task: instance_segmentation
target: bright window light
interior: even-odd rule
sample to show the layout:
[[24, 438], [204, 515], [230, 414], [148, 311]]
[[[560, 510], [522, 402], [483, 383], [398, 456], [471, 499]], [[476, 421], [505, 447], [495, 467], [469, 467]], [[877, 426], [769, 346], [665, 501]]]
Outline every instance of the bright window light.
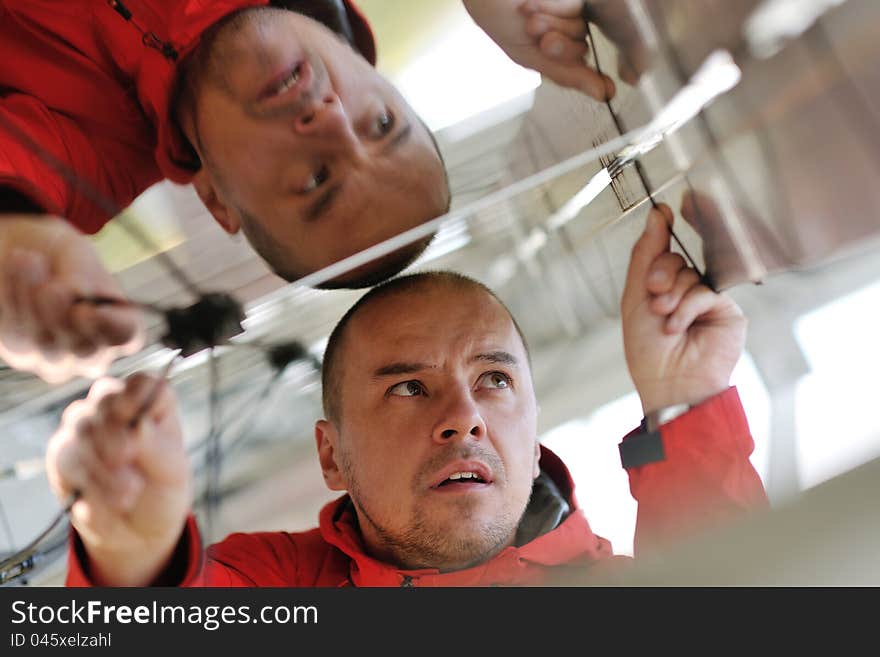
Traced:
[[540, 75], [517, 65], [471, 21], [464, 21], [455, 29], [445, 33], [435, 46], [409, 64], [396, 78], [394, 83], [433, 132], [465, 120], [520, 96], [539, 87]]
[[880, 416], [877, 412], [877, 376], [880, 369], [880, 342], [877, 328], [880, 323], [880, 283], [875, 283], [803, 316], [795, 324], [795, 335], [811, 368], [811, 373], [802, 379], [797, 390], [796, 413], [799, 473], [804, 487], [809, 488], [880, 456]]
[[[636, 393], [632, 393], [605, 405], [589, 416], [568, 422], [545, 433], [540, 442], [559, 456], [568, 467], [575, 483], [575, 494], [594, 532], [611, 541], [615, 553], [632, 555], [637, 506], [630, 493], [627, 473], [621, 466], [618, 446], [624, 436], [638, 425], [642, 417], [641, 403]], [[737, 388], [745, 410], [755, 444], [755, 449], [750, 460], [762, 479], [766, 480], [770, 415], [770, 404], [767, 391], [750, 356], [746, 353], [733, 371], [731, 382]]]
[[541, 443], [558, 455], [568, 467], [575, 482], [575, 495], [589, 522], [594, 533], [610, 540], [615, 553], [632, 555], [637, 504], [630, 494], [627, 473], [621, 466], [618, 446], [623, 436], [636, 427], [642, 416], [641, 404], [637, 395], [632, 393], [601, 407], [588, 417], [571, 421], [551, 430], [541, 437]]

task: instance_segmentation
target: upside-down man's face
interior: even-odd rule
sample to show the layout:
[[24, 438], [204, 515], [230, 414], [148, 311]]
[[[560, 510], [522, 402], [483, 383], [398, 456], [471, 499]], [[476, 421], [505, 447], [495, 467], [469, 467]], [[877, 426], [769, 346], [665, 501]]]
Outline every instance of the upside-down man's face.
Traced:
[[255, 9], [222, 33], [211, 47], [211, 64], [198, 81], [194, 113], [182, 123], [205, 165], [194, 184], [216, 219], [231, 233], [243, 228], [251, 239], [258, 231], [275, 243], [292, 270], [303, 276], [443, 213], [448, 205], [448, 189], [441, 161], [428, 132], [402, 97], [365, 59], [322, 24], [289, 10]]

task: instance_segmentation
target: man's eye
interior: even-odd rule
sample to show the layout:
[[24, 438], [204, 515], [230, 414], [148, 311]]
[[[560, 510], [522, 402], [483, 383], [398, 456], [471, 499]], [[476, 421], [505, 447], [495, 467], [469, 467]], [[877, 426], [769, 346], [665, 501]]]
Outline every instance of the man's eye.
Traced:
[[393, 129], [395, 125], [395, 116], [389, 111], [385, 111], [380, 114], [375, 121], [374, 126], [374, 132], [376, 137], [379, 138], [389, 134]]
[[324, 184], [329, 178], [329, 172], [326, 166], [322, 166], [311, 176], [307, 183], [302, 189], [302, 193], [306, 193], [310, 192]]
[[500, 389], [510, 388], [512, 382], [509, 376], [500, 372], [488, 372], [480, 377], [478, 381], [478, 388]]
[[387, 394], [398, 396], [417, 396], [426, 394], [422, 385], [417, 381], [405, 381], [390, 388]]

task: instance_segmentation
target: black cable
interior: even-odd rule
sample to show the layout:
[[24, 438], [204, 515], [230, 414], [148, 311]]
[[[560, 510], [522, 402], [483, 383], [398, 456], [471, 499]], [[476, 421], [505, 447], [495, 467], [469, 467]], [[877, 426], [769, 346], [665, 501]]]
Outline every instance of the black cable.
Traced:
[[[247, 427], [250, 423], [251, 419], [256, 415], [260, 407], [274, 387], [281, 375], [281, 372], [275, 372], [271, 378], [267, 381], [257, 394], [250, 397], [242, 402], [230, 415], [234, 418], [239, 418], [237, 423], [242, 426]], [[191, 446], [188, 450], [190, 457], [208, 446], [210, 435], [208, 434], [204, 439]], [[200, 473], [204, 468], [204, 463], [197, 469], [196, 474]], [[221, 444], [226, 432], [221, 428]], [[224, 450], [228, 452], [234, 443]]]
[[[30, 570], [26, 566], [31, 562], [39, 546], [63, 519], [67, 517], [73, 506], [82, 496], [82, 491], [74, 490], [64, 507], [52, 520], [48, 526], [35, 538], [28, 543], [25, 547], [6, 558], [0, 564], [0, 585], [10, 578], [10, 571], [17, 569]], [[129, 426], [136, 426], [155, 401], [164, 382], [178, 356], [174, 356], [163, 369], [158, 381], [153, 387], [139, 410], [131, 421]]]
[[[733, 193], [737, 200], [754, 217], [760, 216], [749, 195], [745, 193], [738, 176], [722, 150], [720, 142], [705, 112], [701, 107], [697, 115], [697, 121], [709, 143], [711, 157], [721, 170], [725, 180], [733, 189]], [[782, 192], [772, 195], [775, 201], [783, 201], [785, 215], [787, 219], [783, 226], [796, 225], [789, 197], [773, 163], [777, 160], [772, 142], [765, 122], [759, 120], [754, 133], [760, 148], [768, 162], [766, 170], [774, 181], [774, 187]], [[680, 82], [685, 83], [688, 78], [683, 62], [672, 42], [665, 21], [655, 23], [659, 30], [660, 42], [671, 65]], [[771, 232], [767, 232], [768, 246], [789, 262], [794, 261]], [[748, 56], [745, 42], [742, 42], [733, 53], [734, 61]], [[747, 102], [746, 116], [761, 116]], [[694, 195], [694, 207], [699, 221], [703, 220], [701, 211]], [[689, 178], [686, 174], [685, 179], [692, 196], [696, 193]], [[733, 94], [731, 102], [736, 106], [736, 95]], [[714, 292], [718, 291], [714, 285], [710, 285]], [[760, 285], [762, 281], [758, 280], [753, 284]]]
[[[19, 583], [23, 585], [27, 584], [27, 580], [23, 579], [30, 573], [34, 571], [39, 563], [47, 559], [55, 553], [66, 548], [68, 543], [68, 529], [66, 526], [63, 531], [58, 532], [59, 538], [54, 543], [33, 552], [28, 558], [24, 559], [8, 568], [0, 573], [0, 587], [9, 585], [16, 580], [23, 580]], [[47, 535], [46, 539], [51, 538]]]
[[9, 579], [9, 571], [27, 564], [37, 551], [36, 549], [39, 545], [55, 528], [60, 522], [66, 518], [72, 507], [81, 496], [79, 492], [75, 491], [68, 500], [64, 507], [57, 513], [48, 526], [34, 539], [23, 548], [10, 556], [0, 561], [0, 585]]
[[[670, 224], [668, 228], [673, 239], [681, 250], [692, 267], [698, 275], [702, 283], [717, 293], [713, 284], [697, 264], [677, 235]], [[632, 162], [645, 192], [653, 208], [657, 210], [658, 206], [652, 192], [652, 187], [638, 158]], [[586, 26], [595, 68], [598, 75], [603, 75], [598, 55], [598, 48], [588, 21]], [[623, 136], [627, 132], [622, 121], [612, 106], [610, 97], [606, 97], [605, 104], [619, 135]]]

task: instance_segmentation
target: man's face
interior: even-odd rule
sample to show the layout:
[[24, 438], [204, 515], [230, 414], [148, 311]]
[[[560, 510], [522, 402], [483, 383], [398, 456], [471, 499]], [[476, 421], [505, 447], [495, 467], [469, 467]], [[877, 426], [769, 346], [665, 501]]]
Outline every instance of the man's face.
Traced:
[[210, 75], [212, 82], [197, 85], [196, 114], [188, 130], [198, 132], [196, 140], [218, 203], [210, 209], [227, 230], [237, 231], [245, 214], [253, 218], [305, 274], [314, 271], [443, 213], [449, 196], [442, 164], [426, 130], [402, 97], [370, 64], [320, 23], [290, 11], [262, 9], [230, 36], [215, 44], [214, 60], [221, 67]]
[[452, 571], [483, 561], [511, 543], [530, 496], [533, 479], [539, 474], [535, 397], [525, 348], [506, 310], [484, 291], [437, 285], [381, 300], [355, 317], [347, 328], [341, 357], [341, 418], [335, 432], [337, 462], [341, 464], [342, 487], [348, 490], [355, 504], [365, 542], [374, 555], [409, 568], [433, 567]]

